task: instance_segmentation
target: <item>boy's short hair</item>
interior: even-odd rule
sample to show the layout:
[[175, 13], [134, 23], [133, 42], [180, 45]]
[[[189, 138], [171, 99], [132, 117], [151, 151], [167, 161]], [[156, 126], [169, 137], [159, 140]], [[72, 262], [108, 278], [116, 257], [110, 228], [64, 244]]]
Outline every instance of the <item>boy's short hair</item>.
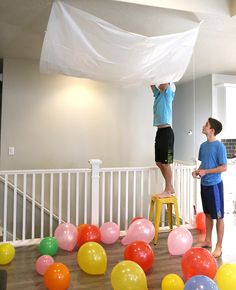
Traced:
[[209, 123], [211, 128], [214, 129], [215, 132], [214, 133], [215, 136], [221, 132], [223, 127], [221, 122], [213, 118], [209, 117], [208, 120]]

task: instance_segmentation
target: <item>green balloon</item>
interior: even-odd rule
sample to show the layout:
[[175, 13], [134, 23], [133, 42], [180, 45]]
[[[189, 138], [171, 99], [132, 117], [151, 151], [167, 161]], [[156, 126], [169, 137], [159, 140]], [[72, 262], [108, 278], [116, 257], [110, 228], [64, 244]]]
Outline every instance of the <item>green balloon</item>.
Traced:
[[58, 249], [58, 241], [53, 237], [44, 237], [46, 238], [42, 239], [39, 245], [38, 249], [40, 254], [43, 255], [47, 255], [54, 256]]

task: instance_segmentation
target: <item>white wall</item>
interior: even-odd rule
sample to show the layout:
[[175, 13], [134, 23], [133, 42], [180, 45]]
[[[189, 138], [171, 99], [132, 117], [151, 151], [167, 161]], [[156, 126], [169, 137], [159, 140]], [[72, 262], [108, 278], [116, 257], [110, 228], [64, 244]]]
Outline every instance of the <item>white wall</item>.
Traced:
[[[155, 130], [152, 126], [152, 108], [153, 100], [151, 91], [149, 87], [139, 87], [127, 89], [113, 86], [93, 81], [62, 76], [40, 75], [38, 62], [26, 60], [5, 59], [4, 63], [2, 109], [1, 169], [64, 168], [75, 168], [88, 167], [88, 160], [92, 158], [102, 159], [104, 167], [121, 166], [145, 166], [154, 164], [154, 154], [153, 146], [155, 134]], [[15, 147], [15, 156], [9, 156], [8, 152], [9, 145]]]

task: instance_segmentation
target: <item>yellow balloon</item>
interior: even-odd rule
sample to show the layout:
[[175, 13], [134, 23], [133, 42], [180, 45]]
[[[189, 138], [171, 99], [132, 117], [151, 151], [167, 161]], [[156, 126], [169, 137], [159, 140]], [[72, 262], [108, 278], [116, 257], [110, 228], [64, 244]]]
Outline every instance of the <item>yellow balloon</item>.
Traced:
[[163, 278], [161, 288], [162, 286], [162, 290], [183, 290], [184, 288], [184, 283], [182, 279], [177, 275], [175, 274], [168, 274]]
[[11, 262], [13, 259], [15, 255], [15, 248], [9, 243], [4, 243], [0, 245], [0, 265], [5, 265]]
[[224, 264], [220, 266], [216, 273], [216, 283], [220, 290], [231, 290], [235, 289], [236, 285], [236, 264]]
[[78, 252], [77, 255], [77, 261], [81, 269], [85, 272], [92, 275], [98, 275], [103, 274], [106, 272], [107, 264], [107, 256], [105, 251], [103, 247], [99, 244], [95, 242], [87, 242], [80, 247]]
[[148, 290], [147, 286], [147, 282], [145, 274], [142, 268], [136, 263], [132, 261], [126, 260], [115, 265], [113, 269], [112, 268], [111, 279], [112, 286], [114, 290], [144, 290]]

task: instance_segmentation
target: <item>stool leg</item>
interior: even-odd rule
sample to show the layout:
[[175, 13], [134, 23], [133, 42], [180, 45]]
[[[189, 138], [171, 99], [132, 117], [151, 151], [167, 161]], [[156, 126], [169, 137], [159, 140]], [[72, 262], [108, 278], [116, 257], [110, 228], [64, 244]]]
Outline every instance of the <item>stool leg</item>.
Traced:
[[154, 241], [154, 245], [156, 245], [158, 240], [159, 227], [160, 223], [161, 212], [162, 206], [162, 202], [159, 200], [157, 200], [156, 203], [156, 211], [155, 226], [155, 232]]
[[178, 209], [177, 199], [175, 199], [174, 201], [174, 205], [176, 220], [176, 225], [179, 226], [180, 226], [179, 212]]
[[167, 204], [168, 212], [168, 221], [169, 227], [172, 231], [173, 227], [172, 212], [172, 203], [168, 203], [170, 204]]
[[152, 198], [151, 200], [149, 214], [149, 220], [152, 221], [153, 219], [153, 214], [154, 204], [155, 202]]

